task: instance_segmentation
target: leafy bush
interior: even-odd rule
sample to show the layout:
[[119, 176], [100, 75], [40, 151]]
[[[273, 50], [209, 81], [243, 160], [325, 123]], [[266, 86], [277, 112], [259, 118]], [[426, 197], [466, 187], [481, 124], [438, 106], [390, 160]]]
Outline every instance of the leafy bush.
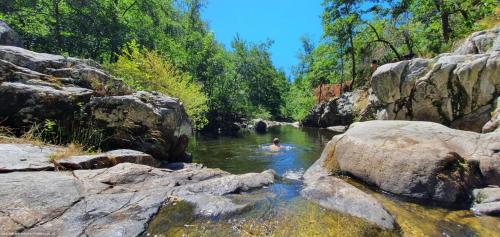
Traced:
[[184, 104], [187, 113], [191, 119], [195, 128], [201, 128], [207, 123], [206, 114], [208, 109], [207, 104], [207, 98], [202, 91], [202, 87], [198, 83], [193, 81], [188, 73], [181, 72], [166, 58], [162, 56], [158, 53], [141, 47], [133, 40], [124, 47], [116, 62], [107, 66], [110, 71], [115, 75], [122, 78], [130, 86], [136, 90], [157, 91], [173, 97], [179, 98]]
[[271, 114], [267, 109], [260, 105], [256, 106], [249, 109], [249, 118], [252, 119], [256, 119], [260, 118], [261, 119], [268, 120], [272, 119], [272, 115]]
[[309, 111], [315, 104], [315, 99], [311, 89], [307, 83], [308, 81], [301, 79], [297, 79], [294, 83], [290, 88], [290, 89], [285, 97], [285, 105], [281, 109], [283, 114], [287, 117], [293, 118], [295, 121], [299, 121], [305, 118]]

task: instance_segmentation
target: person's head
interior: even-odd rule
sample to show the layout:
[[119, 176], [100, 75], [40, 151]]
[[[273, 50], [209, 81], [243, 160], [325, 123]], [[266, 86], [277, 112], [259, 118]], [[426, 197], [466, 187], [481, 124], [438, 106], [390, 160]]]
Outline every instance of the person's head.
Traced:
[[272, 142], [273, 142], [274, 145], [279, 145], [280, 141], [279, 138], [274, 138]]
[[378, 64], [378, 61], [376, 60], [372, 60], [371, 65], [370, 63], [370, 67], [373, 73], [377, 68]]

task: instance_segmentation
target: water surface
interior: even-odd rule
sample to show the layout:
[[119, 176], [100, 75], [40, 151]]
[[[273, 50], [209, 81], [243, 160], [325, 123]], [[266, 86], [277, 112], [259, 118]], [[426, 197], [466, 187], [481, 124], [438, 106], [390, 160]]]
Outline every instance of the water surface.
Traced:
[[[302, 186], [300, 176], [320, 155], [325, 145], [335, 134], [330, 131], [310, 128], [299, 129], [289, 126], [271, 128], [265, 135], [247, 131], [236, 137], [207, 138], [199, 136], [192, 140], [189, 147], [196, 163], [201, 163], [210, 168], [219, 168], [232, 173], [239, 174], [251, 172], [261, 172], [267, 169], [274, 169], [279, 176], [286, 177], [277, 179], [276, 183], [264, 189], [232, 197], [235, 202], [245, 202], [252, 201], [256, 204], [248, 211], [230, 216], [213, 218], [196, 218], [192, 216], [193, 207], [183, 204], [165, 207], [149, 226], [149, 233], [167, 236], [459, 236], [500, 236], [500, 219], [492, 217], [477, 217], [467, 210], [452, 210], [414, 203], [386, 193], [380, 192], [347, 177], [342, 178], [378, 199], [395, 216], [401, 230], [393, 231], [383, 231], [360, 219], [325, 209], [300, 197]], [[283, 146], [289, 147], [276, 153], [265, 149], [275, 137], [279, 138]]]

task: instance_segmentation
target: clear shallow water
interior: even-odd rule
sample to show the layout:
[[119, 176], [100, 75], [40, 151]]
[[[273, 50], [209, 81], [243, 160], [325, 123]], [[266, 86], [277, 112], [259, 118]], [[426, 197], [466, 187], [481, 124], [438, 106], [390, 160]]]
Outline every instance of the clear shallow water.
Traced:
[[[210, 168], [219, 168], [232, 173], [238, 174], [252, 172], [261, 172], [267, 169], [274, 169], [281, 178], [274, 184], [264, 189], [241, 195], [231, 196], [235, 202], [246, 202], [251, 201], [255, 203], [249, 211], [231, 216], [215, 218], [196, 218], [192, 216], [193, 207], [183, 204], [165, 207], [150, 225], [149, 233], [161, 236], [500, 236], [500, 218], [486, 217], [476, 217], [468, 210], [451, 210], [412, 203], [392, 195], [377, 192], [352, 179], [345, 178], [348, 182], [373, 195], [394, 215], [401, 228], [397, 231], [382, 231], [359, 219], [324, 209], [300, 197], [302, 186], [300, 178], [303, 173], [320, 155], [325, 145], [335, 134], [326, 130], [306, 128], [299, 129], [288, 126], [271, 128], [265, 135], [247, 132], [238, 137], [227, 137], [215, 138], [198, 137], [190, 142], [189, 151], [193, 154], [194, 162], [201, 163]], [[286, 148], [275, 153], [265, 149], [274, 137], [278, 137]]]

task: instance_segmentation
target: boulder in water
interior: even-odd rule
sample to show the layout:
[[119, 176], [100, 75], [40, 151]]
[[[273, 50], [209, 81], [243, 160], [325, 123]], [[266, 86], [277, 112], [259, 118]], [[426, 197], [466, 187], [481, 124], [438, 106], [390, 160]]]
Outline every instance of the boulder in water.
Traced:
[[394, 218], [375, 198], [342, 180], [338, 178], [329, 175], [329, 168], [327, 163], [325, 163], [331, 154], [332, 149], [334, 148], [337, 137], [330, 141], [324, 150], [322, 156], [308, 169], [304, 175], [305, 188], [301, 192], [302, 196], [313, 201], [326, 208], [361, 218], [382, 228], [387, 229], [394, 229], [396, 225]]
[[260, 119], [256, 119], [255, 121], [254, 119], [254, 126], [253, 126], [256, 132], [261, 133], [266, 133], [267, 129], [267, 124], [264, 120]]
[[370, 121], [352, 124], [347, 132], [332, 139], [334, 145], [326, 148], [330, 150], [325, 160], [331, 167], [330, 171], [343, 171], [361, 180], [392, 193], [422, 200], [433, 200], [446, 205], [464, 205], [469, 199], [469, 195], [472, 190], [485, 184], [498, 185], [500, 181], [499, 177], [500, 159], [498, 152], [500, 147], [499, 134], [481, 134], [451, 129], [437, 123], [404, 121]]

